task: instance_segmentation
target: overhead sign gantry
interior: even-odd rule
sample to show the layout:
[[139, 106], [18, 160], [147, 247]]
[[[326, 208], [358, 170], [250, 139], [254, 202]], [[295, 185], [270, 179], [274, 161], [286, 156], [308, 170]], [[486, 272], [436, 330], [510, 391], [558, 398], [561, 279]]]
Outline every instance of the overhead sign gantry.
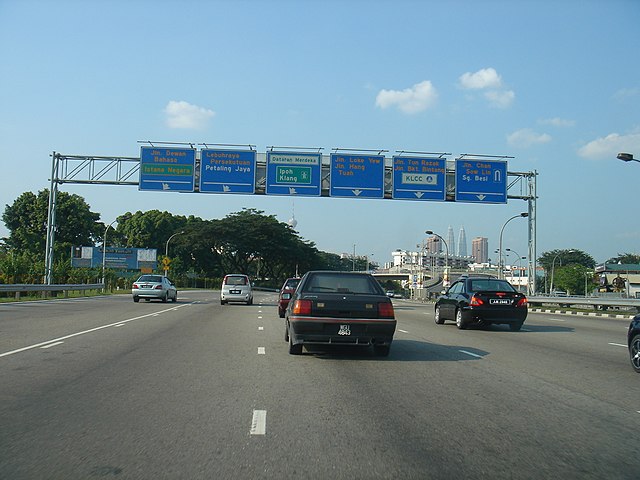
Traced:
[[46, 281], [51, 284], [57, 191], [58, 185], [64, 183], [87, 184], [134, 185], [141, 191], [224, 194], [246, 194], [458, 202], [490, 204], [505, 204], [510, 199], [521, 199], [529, 202], [529, 293], [535, 292], [536, 250], [536, 172], [509, 172], [507, 160], [514, 157], [463, 154], [453, 160], [448, 160], [449, 153], [430, 153], [399, 151], [390, 158], [385, 156], [386, 150], [370, 150], [334, 148], [330, 155], [323, 155], [320, 148], [270, 147], [266, 153], [258, 153], [253, 145], [199, 144], [202, 148], [195, 148], [193, 143], [139, 142], [147, 144], [141, 147], [140, 157], [108, 157], [53, 154], [47, 228], [46, 261]]

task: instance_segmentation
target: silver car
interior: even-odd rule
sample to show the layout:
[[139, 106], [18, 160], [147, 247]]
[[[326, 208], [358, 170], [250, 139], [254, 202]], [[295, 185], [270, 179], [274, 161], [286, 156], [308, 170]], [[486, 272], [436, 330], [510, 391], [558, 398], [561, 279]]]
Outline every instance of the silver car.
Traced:
[[247, 275], [241, 274], [229, 274], [224, 277], [221, 288], [220, 298], [221, 306], [229, 302], [242, 302], [252, 306], [253, 300], [253, 293], [251, 281]]
[[173, 302], [177, 302], [177, 290], [174, 284], [166, 277], [159, 275], [150, 275], [146, 274], [139, 277], [132, 285], [132, 294], [134, 302], [139, 302], [140, 298], [144, 298], [147, 302], [153, 299], [158, 299], [166, 303], [169, 299]]

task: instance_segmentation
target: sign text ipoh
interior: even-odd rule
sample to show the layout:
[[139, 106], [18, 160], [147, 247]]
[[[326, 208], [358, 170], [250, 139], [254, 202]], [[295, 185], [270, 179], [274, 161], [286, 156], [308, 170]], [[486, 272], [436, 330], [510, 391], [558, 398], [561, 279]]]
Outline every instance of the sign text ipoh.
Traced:
[[141, 156], [139, 190], [153, 190], [187, 192], [194, 192], [195, 149], [187, 148], [163, 148], [141, 147]]
[[267, 194], [282, 195], [298, 195], [321, 196], [321, 154], [282, 152], [268, 152], [266, 164], [266, 185], [265, 190]]

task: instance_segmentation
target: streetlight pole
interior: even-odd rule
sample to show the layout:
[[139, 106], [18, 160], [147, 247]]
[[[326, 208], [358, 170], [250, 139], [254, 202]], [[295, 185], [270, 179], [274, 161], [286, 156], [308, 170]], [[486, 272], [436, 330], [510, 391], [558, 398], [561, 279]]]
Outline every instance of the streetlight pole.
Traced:
[[499, 278], [503, 278], [502, 251], [503, 233], [506, 226], [509, 222], [517, 218], [521, 217], [525, 218], [529, 216], [529, 213], [523, 212], [510, 218], [504, 223], [501, 229], [499, 237]]
[[110, 228], [111, 228], [113, 224], [117, 222], [117, 219], [113, 221], [105, 228], [105, 231], [103, 239], [103, 243], [102, 250], [103, 248], [102, 269], [102, 275], [103, 293], [106, 289], [105, 278], [106, 256], [106, 251], [107, 233], [109, 229]]
[[506, 247], [505, 251], [510, 252], [512, 252], [517, 255], [517, 259], [519, 267], [519, 275], [518, 286], [520, 286], [521, 280], [521, 274], [523, 270], [521, 260], [523, 260], [527, 258], [523, 256], [521, 256], [514, 250]]
[[[180, 231], [180, 232], [175, 233], [169, 237], [166, 243], [165, 250], [165, 258], [168, 258], [168, 249], [170, 240], [174, 237], [180, 234], [184, 234], [184, 231]], [[167, 277], [168, 268], [167, 270], [168, 265], [166, 265], [165, 268], [164, 272], [164, 276]]]
[[618, 153], [617, 158], [617, 159], [621, 160], [625, 162], [635, 161], [636, 162], [640, 162], [640, 159], [638, 159], [634, 158], [633, 154], [629, 153]]
[[551, 279], [550, 284], [549, 290], [549, 294], [554, 291], [553, 290], [554, 278], [555, 262], [558, 257], [564, 253], [573, 253], [573, 250], [569, 250], [565, 252], [560, 252], [554, 256], [552, 263]]
[[449, 271], [448, 262], [449, 252], [447, 243], [444, 239], [444, 238], [439, 235], [431, 230], [424, 231], [427, 235], [431, 235], [435, 236], [441, 241], [444, 243], [445, 247], [446, 254], [445, 259], [445, 274], [447, 282], [448, 282], [448, 269]]

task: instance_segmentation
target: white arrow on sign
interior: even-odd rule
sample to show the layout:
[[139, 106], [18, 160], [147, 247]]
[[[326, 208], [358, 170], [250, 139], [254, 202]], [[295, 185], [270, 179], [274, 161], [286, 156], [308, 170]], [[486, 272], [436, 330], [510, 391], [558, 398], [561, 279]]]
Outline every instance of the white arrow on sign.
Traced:
[[170, 190], [170, 188], [169, 184], [165, 183], [162, 183], [162, 189], [165, 190]]
[[482, 201], [483, 200], [487, 197], [484, 195], [477, 195], [477, 198]]
[[421, 198], [423, 196], [424, 192], [414, 192], [414, 193], [417, 198]]
[[230, 192], [231, 190], [231, 188], [229, 186], [225, 185], [223, 185], [223, 192]]
[[352, 192], [355, 196], [359, 196], [362, 191], [358, 189], [354, 190], [352, 190]]
[[290, 187], [289, 188], [289, 194], [294, 195], [297, 193], [295, 189], [296, 188]]

